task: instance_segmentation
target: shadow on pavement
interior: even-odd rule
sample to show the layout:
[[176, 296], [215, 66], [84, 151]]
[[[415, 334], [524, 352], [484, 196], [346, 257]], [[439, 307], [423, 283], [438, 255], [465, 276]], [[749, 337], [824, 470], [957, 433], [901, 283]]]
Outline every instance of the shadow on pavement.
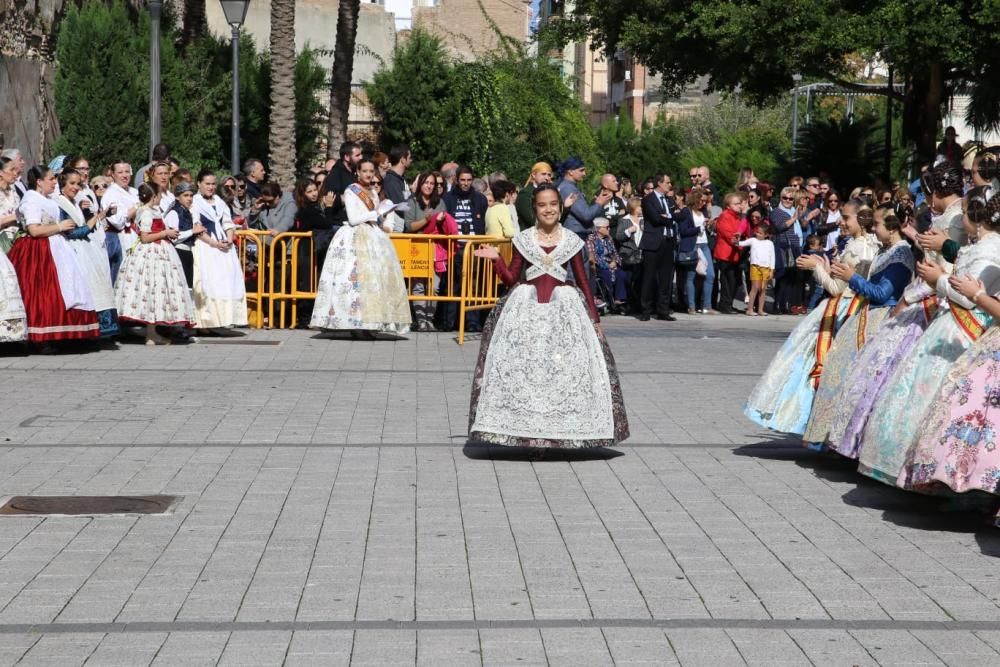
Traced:
[[625, 452], [603, 447], [576, 449], [542, 448], [522, 447], [512, 447], [473, 442], [468, 442], [463, 448], [463, 452], [466, 457], [473, 460], [494, 460], [540, 462], [569, 462], [607, 460], [623, 456]]
[[856, 461], [831, 453], [818, 453], [784, 438], [779, 440], [742, 446], [734, 450], [735, 455], [771, 460], [794, 461], [797, 466], [810, 470], [819, 478], [830, 482], [854, 484], [854, 488], [843, 494], [842, 499], [846, 505], [880, 511], [883, 520], [901, 527], [927, 531], [973, 534], [982, 553], [987, 556], [1000, 557], [1000, 529], [991, 524], [1000, 499], [985, 494], [954, 496], [937, 496], [920, 494], [889, 486], [859, 473]]

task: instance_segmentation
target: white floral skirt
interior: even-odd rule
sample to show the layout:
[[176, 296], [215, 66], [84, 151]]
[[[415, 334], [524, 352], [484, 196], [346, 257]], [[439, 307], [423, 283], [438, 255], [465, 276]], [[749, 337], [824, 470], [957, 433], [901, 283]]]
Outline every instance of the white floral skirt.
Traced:
[[310, 325], [314, 328], [333, 330], [364, 330], [403, 334], [410, 330], [411, 318], [406, 288], [399, 260], [389, 237], [377, 227], [363, 224], [355, 226], [345, 225], [336, 234], [330, 244], [323, 267]]
[[613, 445], [628, 437], [628, 426], [616, 369], [610, 351], [589, 317], [581, 293], [572, 286], [555, 287], [549, 303], [538, 303], [536, 289], [532, 284], [516, 286], [491, 315], [484, 330], [479, 361], [474, 378], [470, 411], [470, 439], [501, 445], [575, 448]]
[[25, 341], [27, 337], [27, 328], [26, 313], [15, 269], [4, 252], [0, 252], [0, 343]]
[[141, 243], [127, 254], [121, 266], [115, 288], [115, 299], [120, 319], [146, 324], [175, 325], [189, 325], [194, 322], [194, 309], [178, 254], [168, 242]]

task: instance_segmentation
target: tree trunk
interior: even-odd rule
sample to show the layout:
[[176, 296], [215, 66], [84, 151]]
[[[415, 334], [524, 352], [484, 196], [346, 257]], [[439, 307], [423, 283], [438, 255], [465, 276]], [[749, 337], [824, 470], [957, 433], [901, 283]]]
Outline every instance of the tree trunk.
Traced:
[[296, 154], [295, 137], [295, 102], [294, 81], [295, 59], [295, 0], [272, 0], [270, 18], [271, 109], [269, 143], [269, 164], [272, 178], [286, 190], [294, 187]]
[[207, 30], [206, 7], [206, 0], [184, 0], [183, 5], [183, 14], [180, 44], [181, 49], [185, 49], [186, 47], [205, 34]]
[[925, 71], [913, 75], [908, 82], [904, 103], [903, 122], [904, 137], [915, 144], [918, 163], [922, 164], [932, 162], [935, 156], [938, 131], [942, 116], [942, 107], [947, 95], [947, 91], [943, 66], [940, 62], [930, 62]]
[[331, 83], [330, 109], [327, 138], [327, 158], [338, 159], [339, 146], [347, 139], [347, 128], [351, 95], [351, 88], [358, 21], [360, 10], [360, 0], [340, 0], [339, 5]]

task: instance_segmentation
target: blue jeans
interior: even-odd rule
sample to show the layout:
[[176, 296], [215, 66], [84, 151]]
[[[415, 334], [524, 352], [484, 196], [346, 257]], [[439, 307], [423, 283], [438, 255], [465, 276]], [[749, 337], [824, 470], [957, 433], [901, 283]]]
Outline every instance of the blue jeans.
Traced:
[[[696, 249], [704, 260], [706, 264], [706, 272], [702, 289], [702, 308], [706, 310], [711, 309], [713, 287], [715, 276], [714, 264], [709, 248], [708, 244], [697, 244]], [[695, 286], [695, 279], [697, 274], [693, 266], [687, 271], [685, 292], [689, 310], [693, 311], [696, 309]]]
[[812, 291], [808, 307], [810, 311], [815, 308], [818, 304], [826, 295], [825, 290], [820, 282], [814, 282]]
[[112, 284], [116, 283], [117, 277], [123, 258], [123, 251], [118, 233], [109, 231], [106, 235], [106, 239], [105, 244], [108, 255], [112, 281]]

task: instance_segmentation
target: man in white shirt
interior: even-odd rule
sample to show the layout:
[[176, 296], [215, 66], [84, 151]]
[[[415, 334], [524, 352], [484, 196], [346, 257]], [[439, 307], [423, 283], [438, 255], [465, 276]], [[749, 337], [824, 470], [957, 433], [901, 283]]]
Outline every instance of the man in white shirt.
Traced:
[[102, 198], [102, 208], [107, 211], [106, 219], [108, 224], [106, 241], [113, 282], [115, 281], [124, 255], [138, 239], [135, 223], [136, 212], [139, 204], [137, 189], [130, 186], [132, 175], [132, 166], [127, 162], [119, 160], [112, 164], [112, 182]]

